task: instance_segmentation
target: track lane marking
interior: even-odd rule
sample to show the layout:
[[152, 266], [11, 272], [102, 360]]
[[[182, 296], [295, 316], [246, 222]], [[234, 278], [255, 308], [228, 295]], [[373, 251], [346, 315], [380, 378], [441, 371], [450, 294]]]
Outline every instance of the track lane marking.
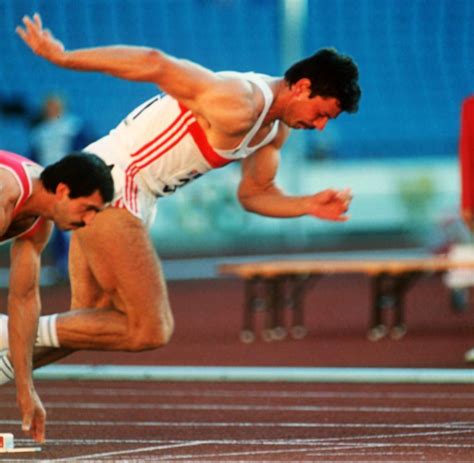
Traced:
[[[147, 404], [117, 403], [105, 403], [99, 402], [77, 403], [45, 402], [45, 406], [50, 409], [67, 409], [102, 410], [170, 410], [193, 411], [244, 411], [299, 412], [305, 413], [324, 412], [334, 412], [381, 413], [398, 413], [411, 414], [434, 413], [438, 414], [447, 413], [474, 414], [474, 408], [470, 407], [406, 407], [348, 406], [286, 405], [288, 406], [276, 405], [272, 405], [240, 404], [236, 405], [228, 404], [171, 404], [165, 403], [161, 404], [151, 403]], [[2, 408], [17, 408], [16, 404], [11, 403], [2, 405]]]
[[[336, 428], [340, 427], [353, 428], [380, 428], [423, 429], [439, 428], [454, 429], [463, 428], [462, 431], [474, 431], [474, 422], [422, 423], [415, 424], [411, 423], [347, 423], [281, 422], [276, 423], [268, 422], [198, 422], [144, 421], [107, 421], [85, 420], [49, 420], [48, 426], [102, 426], [148, 427], [162, 426], [177, 427], [214, 427], [218, 428], [227, 427], [259, 427], [282, 428], [294, 428], [298, 427], [307, 428]], [[21, 423], [19, 420], [0, 419], [0, 425], [17, 425]]]
[[178, 444], [164, 445], [157, 446], [143, 447], [136, 449], [123, 450], [98, 453], [65, 458], [54, 459], [48, 461], [71, 461], [72, 457], [74, 460], [83, 460], [93, 458], [105, 457], [123, 455], [131, 455], [129, 454], [148, 452], [159, 450], [166, 450], [174, 448], [188, 447], [197, 445], [201, 445], [192, 441]]

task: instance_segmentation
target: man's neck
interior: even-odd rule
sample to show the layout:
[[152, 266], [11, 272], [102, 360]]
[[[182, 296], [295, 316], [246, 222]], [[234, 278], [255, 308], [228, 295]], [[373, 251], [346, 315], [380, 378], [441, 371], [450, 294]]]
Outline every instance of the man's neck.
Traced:
[[25, 201], [16, 217], [19, 219], [42, 216], [48, 218], [52, 215], [52, 211], [51, 211], [53, 203], [51, 200], [51, 193], [45, 190], [44, 186], [39, 178], [32, 178], [32, 192], [29, 198]]
[[268, 83], [272, 91], [274, 96], [273, 101], [265, 118], [264, 123], [265, 125], [281, 119], [282, 114], [286, 105], [286, 98], [288, 86], [284, 78], [280, 78]]

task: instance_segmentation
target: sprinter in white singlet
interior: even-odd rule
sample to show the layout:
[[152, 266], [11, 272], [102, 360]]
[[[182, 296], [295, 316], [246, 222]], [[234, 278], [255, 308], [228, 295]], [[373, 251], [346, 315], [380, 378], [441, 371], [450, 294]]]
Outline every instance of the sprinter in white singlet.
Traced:
[[279, 123], [274, 121], [272, 128], [261, 142], [253, 146], [250, 145], [253, 138], [260, 129], [273, 101], [273, 93], [263, 77], [253, 73], [242, 74], [226, 72], [219, 74], [246, 80], [260, 90], [264, 100], [264, 106], [257, 121], [235, 149], [227, 150], [214, 148], [210, 146], [202, 129], [190, 110], [168, 95], [157, 95], [134, 110], [114, 129], [106, 136], [89, 146], [84, 150], [98, 155], [114, 166], [113, 171], [116, 189], [115, 206], [124, 207], [147, 224], [152, 223], [157, 198], [171, 194], [181, 187], [203, 175], [211, 169], [222, 167], [231, 162], [244, 159], [273, 140], [277, 134]]
[[92, 226], [74, 233], [71, 242], [70, 265], [72, 288], [72, 310], [57, 317], [56, 329], [61, 349], [36, 358], [35, 366], [45, 364], [78, 349], [138, 351], [157, 348], [167, 343], [173, 331], [173, 321], [160, 264], [146, 227], [152, 219], [156, 199], [168, 194], [210, 170], [237, 160], [242, 161], [242, 177], [238, 191], [239, 201], [247, 211], [271, 217], [299, 217], [307, 215], [330, 221], [345, 221], [351, 198], [350, 190], [330, 189], [302, 196], [291, 196], [279, 189], [275, 183], [281, 148], [291, 128], [323, 130], [328, 121], [337, 117], [342, 111], [356, 112], [360, 95], [357, 67], [352, 60], [333, 49], [322, 49], [310, 57], [296, 63], [280, 77], [229, 72], [215, 73], [195, 63], [173, 57], [157, 49], [119, 45], [86, 49], [69, 50], [44, 27], [38, 14], [31, 18], [25, 16], [17, 32], [33, 52], [58, 66], [79, 71], [97, 71], [127, 80], [156, 84], [166, 96], [152, 98], [130, 114], [112, 133], [86, 148], [114, 164], [114, 177], [117, 194], [114, 205], [98, 215]]

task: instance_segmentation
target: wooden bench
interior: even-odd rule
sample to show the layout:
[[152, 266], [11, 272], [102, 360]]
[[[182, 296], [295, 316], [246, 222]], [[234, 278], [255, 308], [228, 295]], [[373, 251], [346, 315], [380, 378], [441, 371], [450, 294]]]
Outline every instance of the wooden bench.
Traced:
[[[307, 331], [304, 322], [303, 304], [305, 294], [308, 288], [325, 275], [340, 274], [366, 274], [371, 280], [372, 295], [370, 327], [367, 338], [375, 342], [388, 334], [394, 339], [400, 339], [407, 332], [404, 317], [404, 297], [407, 291], [420, 276], [438, 274], [457, 269], [474, 269], [474, 261], [453, 261], [441, 256], [411, 259], [331, 260], [291, 260], [220, 264], [218, 269], [220, 274], [236, 276], [245, 280], [245, 297], [242, 329], [240, 335], [241, 342], [249, 343], [255, 340], [255, 312], [260, 309], [265, 310], [267, 314], [262, 336], [265, 341], [279, 340], [286, 337], [287, 331], [284, 325], [284, 311], [287, 304], [294, 310], [289, 334], [296, 339], [304, 337]], [[391, 308], [393, 312], [393, 325], [390, 329], [383, 320], [383, 313], [384, 308]]]

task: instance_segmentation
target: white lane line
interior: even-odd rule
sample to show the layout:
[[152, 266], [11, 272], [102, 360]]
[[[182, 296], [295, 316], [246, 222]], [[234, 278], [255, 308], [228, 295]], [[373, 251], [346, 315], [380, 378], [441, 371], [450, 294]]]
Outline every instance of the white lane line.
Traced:
[[[239, 451], [227, 452], [208, 453], [197, 455], [193, 454], [179, 455], [165, 455], [156, 458], [156, 461], [164, 461], [179, 460], [194, 461], [195, 459], [208, 458], [219, 458], [218, 462], [220, 462], [223, 457], [233, 457], [240, 456], [238, 457], [262, 455], [273, 455], [291, 453], [303, 453], [315, 450], [312, 448], [303, 448], [298, 449], [262, 450]], [[261, 460], [253, 460], [258, 462]]]
[[[349, 406], [300, 406], [262, 405], [250, 404], [246, 405], [242, 404], [238, 405], [228, 404], [170, 404], [166, 403], [162, 404], [152, 403], [146, 404], [116, 403], [102, 403], [98, 402], [94, 403], [69, 403], [45, 402], [46, 407], [50, 409], [58, 409], [121, 410], [177, 410], [192, 411], [196, 410], [223, 411], [241, 411], [304, 412], [333, 412], [380, 413], [454, 413], [459, 414], [463, 413], [474, 414], [474, 408], [468, 407], [403, 407]], [[6, 404], [1, 408], [16, 408], [17, 404]]]
[[[198, 442], [191, 441], [189, 442], [177, 444], [155, 446], [145, 447], [134, 449], [115, 451], [106, 452], [77, 456], [73, 457], [74, 460], [84, 460], [94, 458], [107, 457], [111, 456], [126, 455], [131, 455], [139, 453], [156, 451], [157, 450], [166, 450], [174, 448], [189, 447], [199, 445], [203, 445]], [[72, 456], [67, 458], [63, 458], [51, 460], [49, 461], [72, 461]]]
[[[179, 440], [146, 439], [96, 439], [90, 439], [85, 438], [81, 439], [47, 439], [47, 446], [66, 446], [64, 445], [73, 446], [86, 445], [119, 444], [128, 445], [126, 444], [139, 445], [159, 445], [157, 444], [163, 445], [183, 443], [190, 441], [181, 439]], [[26, 444], [31, 443], [31, 439], [23, 438], [15, 438], [15, 443], [22, 444]]]
[[[378, 441], [386, 439], [390, 441], [387, 445], [396, 445], [393, 441], [398, 439], [407, 438], [425, 439], [428, 437], [437, 437], [457, 435], [467, 433], [472, 434], [474, 429], [461, 429], [454, 427], [455, 428], [444, 431], [437, 430], [433, 431], [382, 434], [376, 435], [371, 434], [367, 435], [357, 435], [342, 437], [325, 438], [309, 440], [305, 439], [301, 440], [268, 440], [264, 441], [258, 440], [247, 440], [243, 441], [235, 440], [209, 440], [203, 441], [193, 440], [190, 445], [245, 445], [245, 447], [252, 445], [258, 446], [264, 444], [275, 447], [275, 445], [284, 445], [288, 452], [288, 447], [302, 445], [306, 446], [304, 450], [298, 449], [294, 451], [309, 451], [308, 446], [312, 446], [311, 451], [316, 451], [315, 446], [319, 448], [320, 453], [329, 454], [336, 449], [341, 450], [351, 448], [366, 448], [385, 445]], [[439, 448], [466, 448], [473, 449], [474, 445], [466, 444], [434, 444]], [[406, 444], [404, 446], [422, 448], [432, 448], [433, 444], [416, 441]], [[176, 460], [176, 454], [165, 457], [169, 460]], [[197, 456], [189, 454], [188, 459], [200, 458], [204, 455]], [[230, 456], [244, 456], [245, 454], [233, 452]], [[403, 428], [416, 426], [405, 426], [404, 424]], [[180, 445], [180, 442], [172, 445]], [[268, 454], [269, 450], [263, 452]], [[430, 427], [425, 424], [425, 428]], [[417, 429], [421, 426], [416, 425]], [[378, 424], [374, 427], [380, 427]], [[363, 426], [356, 426], [359, 428]], [[218, 458], [217, 454], [214, 455]]]
[[[367, 434], [337, 437], [305, 439], [294, 439], [288, 440], [284, 439], [258, 440], [240, 440], [218, 439], [220, 440], [211, 439], [203, 441], [193, 440], [193, 442], [205, 444], [204, 443], [215, 445], [276, 445], [314, 445], [326, 447], [357, 445], [362, 446], [367, 445], [367, 441], [383, 440], [385, 439], [392, 443], [394, 439], [407, 438], [438, 438], [447, 436], [451, 437], [455, 435], [465, 434], [467, 433], [472, 434], [474, 429], [455, 429], [426, 431], [408, 432], [393, 434]], [[413, 445], [422, 446], [431, 444], [423, 442], [417, 442]], [[458, 444], [452, 444], [455, 449]], [[439, 444], [441, 447], [445, 444]], [[411, 443], [406, 445], [412, 445]]]
[[[248, 440], [233, 440], [229, 439], [215, 440], [171, 441], [166, 441], [168, 445], [163, 445], [165, 441], [123, 440], [83, 440], [70, 440], [66, 439], [48, 442], [52, 445], [75, 445], [87, 443], [120, 443], [124, 444], [143, 443], [158, 443], [162, 445], [150, 447], [82, 456], [74, 459], [81, 459], [112, 455], [127, 454], [131, 452], [141, 452], [189, 446], [206, 445], [243, 445], [247, 447], [250, 445], [287, 446], [309, 445], [313, 448], [294, 449], [290, 452], [313, 452], [307, 455], [321, 456], [334, 455], [336, 451], [341, 455], [352, 455], [342, 453], [343, 450], [366, 450], [372, 448], [394, 447], [441, 448], [474, 448], [474, 444], [431, 444], [424, 442], [400, 443], [391, 442], [383, 443], [373, 441], [379, 439], [397, 439], [403, 437], [417, 437], [438, 436], [466, 432], [461, 430], [395, 434], [381, 435], [362, 435], [337, 438], [307, 439]], [[229, 452], [200, 455], [182, 455], [176, 456], [176, 454], [163, 456], [166, 460], [191, 459], [206, 457], [220, 458], [218, 456], [246, 456], [248, 452]], [[267, 454], [282, 453], [290, 449], [281, 450], [263, 450], [258, 453]], [[365, 439], [367, 442], [350, 442]], [[153, 461], [163, 461], [155, 456]], [[53, 461], [64, 461], [68, 458]], [[317, 451], [314, 446], [320, 447]]]
[[[374, 434], [348, 436], [340, 437], [318, 438], [300, 438], [284, 439], [280, 438], [272, 439], [211, 439], [201, 440], [193, 439], [193, 442], [197, 443], [213, 445], [245, 445], [288, 446], [311, 445], [360, 445], [360, 446], [367, 445], [363, 442], [357, 443], [352, 441], [362, 440], [419, 437], [437, 439], [442, 436], [449, 436], [451, 440], [456, 439], [455, 435], [460, 435], [468, 433], [472, 433], [474, 429], [466, 430], [460, 430], [454, 429], [445, 431], [415, 432], [407, 433], [374, 435]], [[124, 439], [56, 439], [52, 440], [48, 440], [48, 445], [54, 445], [58, 446], [69, 445], [86, 445], [109, 444], [129, 444], [138, 445], [145, 444], [150, 445], [178, 444], [188, 442], [188, 440]], [[15, 439], [19, 443], [31, 443], [30, 439]]]
[[[182, 455], [166, 455], [157, 459], [156, 461], [162, 461], [179, 460], [194, 461], [199, 458], [218, 458], [229, 457], [256, 455], [273, 455], [285, 453], [306, 453], [306, 456], [334, 456], [336, 451], [352, 449], [356, 450], [363, 449], [391, 447], [398, 446], [422, 448], [432, 448], [431, 444], [416, 442], [404, 444], [371, 442], [354, 443], [348, 442], [341, 442], [342, 440], [373, 439], [387, 438], [392, 439], [403, 437], [419, 437], [428, 433], [409, 433], [405, 434], [376, 436], [372, 435], [362, 436], [354, 436], [339, 438], [332, 438], [316, 440], [311, 444], [314, 446], [323, 447], [318, 451], [313, 448], [305, 447], [297, 449], [265, 450], [224, 452], [212, 453], [197, 455], [190, 454]], [[446, 446], [442, 444], [438, 444], [435, 448], [458, 448], [459, 446], [452, 444]], [[465, 445], [464, 448], [474, 448], [474, 445]], [[416, 450], [410, 454], [420, 454], [420, 452]]]
[[[371, 451], [372, 449], [393, 448], [440, 449], [473, 449], [474, 445], [436, 444], [430, 444], [414, 442], [412, 443], [376, 443], [372, 442], [360, 446], [354, 445], [335, 444], [333, 447], [310, 451], [306, 456], [346, 456], [367, 455], [374, 456], [379, 453], [382, 454], [386, 454], [386, 452]], [[408, 455], [412, 456], [415, 454], [423, 454], [423, 452], [416, 450], [412, 450]], [[391, 451], [392, 454], [399, 453], [397, 454], [408, 454], [402, 451], [397, 452]]]
[[[231, 460], [227, 458], [225, 460], [226, 463], [275, 463], [275, 459], [267, 460], [261, 460], [263, 459], [253, 460], [245, 459], [243, 460], [239, 459]], [[391, 460], [383, 459], [383, 463], [421, 463], [419, 458], [416, 460], [410, 460], [406, 459], [400, 460]], [[305, 459], [306, 460], [280, 460], [279, 458], [278, 463], [315, 463], [314, 459], [309, 460]], [[372, 459], [370, 460], [347, 460], [345, 459], [339, 463], [380, 463]], [[153, 457], [151, 458], [142, 458], [138, 461], [125, 460], [128, 463], [142, 463], [145, 461], [149, 461], [153, 462], [158, 461]], [[472, 463], [472, 460], [450, 460], [450, 463]], [[193, 463], [211, 463], [209, 459], [204, 460], [198, 459], [192, 459]], [[447, 460], [429, 460], [429, 463], [447, 463]], [[326, 458], [323, 463], [329, 463]], [[217, 459], [214, 463], [220, 463]], [[333, 462], [337, 463], [337, 461]]]
[[[350, 452], [333, 451], [333, 448], [330, 452], [331, 457], [340, 456], [348, 456], [352, 457], [359, 456], [369, 457], [382, 456], [409, 456], [412, 458], [418, 455], [423, 456], [423, 452], [419, 451], [381, 451], [376, 450], [372, 451], [370, 450], [357, 451], [359, 449], [354, 449]], [[320, 452], [310, 452], [305, 456], [327, 456], [329, 453]]]
[[[231, 398], [235, 397], [256, 398], [295, 398], [299, 399], [306, 398], [324, 399], [331, 398], [352, 400], [359, 398], [376, 400], [381, 399], [420, 399], [424, 401], [430, 401], [438, 399], [469, 400], [474, 399], [474, 393], [454, 393], [422, 392], [418, 393], [412, 392], [366, 392], [302, 391], [279, 391], [265, 390], [253, 391], [231, 390], [172, 390], [156, 388], [152, 389], [100, 388], [90, 388], [86, 386], [82, 388], [65, 386], [61, 388], [47, 387], [42, 387], [39, 381], [37, 389], [42, 397], [75, 396], [83, 396], [86, 388], [88, 396], [108, 396], [159, 397], [226, 397]], [[1, 389], [0, 396], [16, 394], [15, 388]]]
[[[315, 456], [328, 456], [343, 455], [347, 456], [347, 454], [337, 453], [338, 448], [337, 444], [321, 452], [315, 452], [314, 448], [285, 449], [275, 450], [264, 450], [236, 451], [228, 452], [219, 452], [196, 455], [192, 454], [179, 455], [171, 454], [162, 456], [156, 458], [156, 461], [184, 460], [189, 461], [195, 461], [198, 459], [207, 458], [205, 461], [209, 463], [209, 458], [217, 458], [221, 459], [225, 457], [227, 462], [227, 457], [241, 457], [259, 455], [273, 455], [289, 453], [306, 453], [300, 457]], [[368, 456], [382, 455], [386, 456], [391, 455], [407, 455], [407, 452], [378, 452], [372, 453], [366, 452]], [[410, 452], [410, 456], [423, 455], [421, 451]], [[391, 446], [391, 444], [374, 444], [374, 447], [386, 447]], [[370, 448], [371, 444], [367, 443], [364, 448]], [[412, 446], [416, 446], [418, 444], [412, 444]], [[257, 462], [261, 462], [260, 458]], [[386, 463], [385, 458], [383, 463]], [[405, 462], [408, 460], [402, 460]]]
[[[474, 431], [474, 422], [424, 423], [357, 423], [295, 422], [198, 422], [144, 421], [107, 421], [85, 420], [48, 420], [48, 426], [67, 426], [72, 427], [76, 426], [99, 427], [114, 427], [123, 426], [132, 428], [135, 427], [186, 427], [197, 428], [201, 427], [214, 428], [231, 427], [244, 428], [260, 427], [279, 428], [365, 428], [416, 429], [435, 429], [445, 428], [450, 429], [467, 428], [466, 431]], [[0, 425], [16, 425], [20, 424], [20, 420], [10, 420], [0, 419]]]

